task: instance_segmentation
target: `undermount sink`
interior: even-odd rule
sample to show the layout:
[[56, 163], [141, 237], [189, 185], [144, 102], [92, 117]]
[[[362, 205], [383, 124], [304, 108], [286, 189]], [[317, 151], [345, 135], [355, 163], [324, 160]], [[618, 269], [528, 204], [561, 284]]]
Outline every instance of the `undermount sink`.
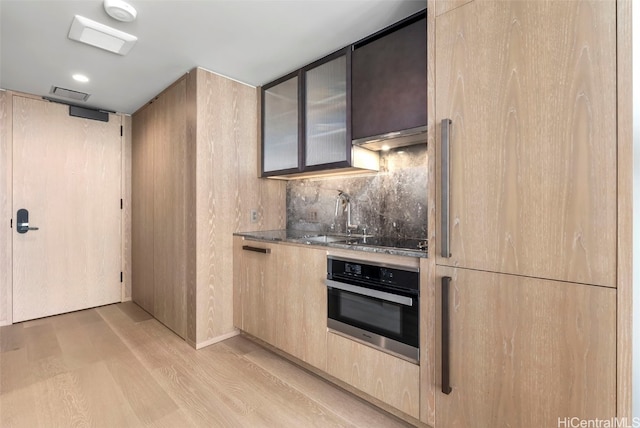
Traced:
[[319, 243], [327, 243], [343, 241], [344, 240], [348, 238], [344, 236], [322, 235], [318, 235], [316, 236], [304, 237], [300, 239], [301, 241]]

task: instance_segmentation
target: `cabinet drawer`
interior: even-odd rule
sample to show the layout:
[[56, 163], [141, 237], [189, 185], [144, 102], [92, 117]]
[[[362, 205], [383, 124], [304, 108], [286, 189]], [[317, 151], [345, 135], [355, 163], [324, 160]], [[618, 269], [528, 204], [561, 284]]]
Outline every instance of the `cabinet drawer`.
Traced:
[[415, 418], [419, 418], [419, 366], [335, 334], [330, 331], [327, 335], [327, 372], [331, 375], [364, 392], [390, 405]]

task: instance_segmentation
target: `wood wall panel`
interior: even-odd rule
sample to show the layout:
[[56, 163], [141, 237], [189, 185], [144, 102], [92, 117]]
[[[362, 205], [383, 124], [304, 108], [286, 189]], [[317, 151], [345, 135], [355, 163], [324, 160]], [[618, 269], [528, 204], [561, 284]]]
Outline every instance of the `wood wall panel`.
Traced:
[[152, 106], [148, 105], [135, 113], [132, 120], [132, 141], [131, 208], [132, 254], [131, 258], [132, 268], [132, 300], [150, 313], [154, 313], [154, 287], [153, 240], [154, 220], [153, 209], [154, 203], [153, 178], [153, 158], [155, 126], [155, 114]]
[[[197, 155], [196, 200], [197, 255], [196, 282], [196, 344], [205, 343], [234, 331], [232, 310], [233, 306], [233, 232], [269, 228], [280, 228], [284, 226], [285, 183], [257, 179], [255, 172], [257, 157], [257, 89], [198, 68], [189, 74], [197, 76], [197, 112], [196, 151]], [[258, 223], [250, 223], [250, 209], [258, 209], [260, 219]]]
[[452, 118], [451, 159], [451, 259], [437, 259], [438, 264], [616, 287], [616, 32], [615, 3], [598, 1], [512, 1], [475, 1], [436, 17], [437, 99], [436, 121]]
[[188, 244], [186, 250], [186, 267], [187, 271], [186, 280], [186, 289], [187, 329], [186, 340], [192, 347], [197, 347], [197, 237], [199, 232], [196, 226], [198, 215], [196, 203], [197, 199], [197, 172], [196, 167], [198, 154], [197, 150], [198, 90], [196, 74], [192, 71], [186, 75], [186, 142], [186, 164], [190, 166], [185, 172], [185, 178], [187, 182], [185, 200], [188, 206], [186, 214], [187, 224], [192, 226], [187, 228], [186, 237]]
[[633, 234], [632, 230], [633, 220], [633, 123], [632, 72], [632, 23], [631, 0], [617, 0], [617, 84], [618, 106], [618, 150], [617, 154], [618, 170], [618, 224], [617, 305], [618, 326], [617, 335], [617, 363], [618, 379], [617, 402], [617, 416], [621, 418], [626, 417], [631, 421], [632, 411], [632, 357], [633, 293]]
[[438, 16], [443, 14], [456, 8], [475, 0], [435, 0], [435, 15]]
[[435, 163], [436, 159], [435, 130], [438, 128], [435, 123], [435, 0], [428, 0], [427, 5], [427, 119], [428, 126], [427, 137], [427, 156], [428, 170], [426, 187], [427, 191], [427, 207], [428, 211], [427, 222], [428, 243], [430, 258], [420, 260], [421, 280], [421, 306], [420, 327], [422, 332], [421, 337], [421, 362], [420, 379], [421, 383], [420, 398], [420, 420], [435, 427], [435, 351], [434, 342], [435, 316], [433, 299], [435, 298], [435, 263], [434, 250], [436, 246], [436, 183], [435, 175], [436, 169]]
[[7, 325], [12, 323], [12, 230], [9, 226], [9, 221], [12, 217], [12, 118], [12, 100], [13, 96], [11, 92], [0, 90], [0, 325]]

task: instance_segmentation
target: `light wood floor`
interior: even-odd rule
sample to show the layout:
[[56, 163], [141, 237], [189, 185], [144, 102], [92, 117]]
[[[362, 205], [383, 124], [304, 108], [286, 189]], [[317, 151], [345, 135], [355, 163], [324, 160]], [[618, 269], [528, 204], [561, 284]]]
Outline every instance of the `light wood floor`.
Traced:
[[196, 351], [137, 306], [129, 302], [37, 320], [0, 328], [0, 427], [124, 427], [128, 426], [181, 427], [305, 427], [309, 426], [402, 427], [404, 423], [246, 339], [239, 336], [218, 344]]

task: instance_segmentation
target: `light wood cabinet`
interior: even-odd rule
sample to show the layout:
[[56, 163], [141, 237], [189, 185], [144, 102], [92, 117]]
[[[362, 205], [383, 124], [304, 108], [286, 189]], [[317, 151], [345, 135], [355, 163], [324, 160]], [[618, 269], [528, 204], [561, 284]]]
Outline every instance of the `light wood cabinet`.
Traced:
[[414, 364], [333, 333], [329, 332], [327, 336], [327, 349], [328, 355], [327, 368], [328, 373], [346, 383], [415, 418], [419, 417], [420, 396], [419, 391], [419, 376], [420, 366]]
[[[438, 167], [442, 164], [441, 120], [451, 118], [450, 157], [450, 258], [441, 257], [442, 240], [437, 244], [438, 264], [614, 287], [616, 283], [616, 127], [616, 3], [601, 1], [472, 1], [436, 17], [436, 106]], [[443, 217], [438, 208], [437, 227], [439, 233]], [[437, 186], [438, 199], [444, 194], [441, 181]]]
[[186, 106], [186, 79], [183, 78], [162, 93], [143, 109], [134, 115], [133, 123], [132, 172], [132, 247], [133, 280], [132, 299], [182, 338], [186, 337], [187, 314], [186, 301], [186, 206], [185, 195], [187, 163], [185, 138], [186, 134], [185, 110]]
[[276, 323], [278, 331], [276, 344], [279, 348], [309, 364], [322, 370], [326, 370], [327, 346], [326, 340], [327, 334], [327, 288], [324, 282], [327, 270], [326, 251], [314, 248], [305, 248], [283, 245], [279, 250], [277, 265], [279, 290], [278, 297], [278, 307], [276, 313]]
[[245, 240], [237, 235], [234, 239], [234, 320], [235, 326], [252, 335], [321, 370], [326, 369], [327, 294], [324, 279], [326, 275], [326, 251], [321, 249]]
[[234, 280], [236, 289], [234, 298], [238, 300], [235, 326], [260, 339], [271, 344], [276, 344], [276, 334], [277, 322], [276, 318], [278, 293], [277, 263], [280, 246], [276, 244], [269, 244], [262, 242], [246, 241], [241, 237], [234, 237]]
[[[616, 2], [584, 1], [456, 1], [439, 2], [435, 20], [436, 220], [436, 310], [435, 427], [440, 428], [475, 426], [553, 427], [565, 418], [608, 419], [620, 414], [620, 361], [619, 286], [617, 271], [618, 189], [616, 70]], [[442, 302], [442, 277], [451, 277], [449, 301]], [[448, 361], [451, 394], [441, 391], [446, 378]], [[448, 139], [442, 132], [449, 119], [451, 123]], [[449, 328], [444, 307], [449, 309]]]
[[[584, 419], [608, 419], [616, 414], [616, 291], [612, 289], [493, 273], [443, 267], [437, 267], [437, 302], [449, 307], [449, 358], [451, 394], [441, 392], [443, 367], [441, 323], [438, 327], [438, 371], [436, 405], [436, 428], [481, 426], [547, 427], [558, 425], [558, 418], [577, 417]], [[442, 277], [450, 277], [449, 301], [442, 302]], [[442, 321], [442, 306], [438, 305], [439, 311], [438, 319]]]

